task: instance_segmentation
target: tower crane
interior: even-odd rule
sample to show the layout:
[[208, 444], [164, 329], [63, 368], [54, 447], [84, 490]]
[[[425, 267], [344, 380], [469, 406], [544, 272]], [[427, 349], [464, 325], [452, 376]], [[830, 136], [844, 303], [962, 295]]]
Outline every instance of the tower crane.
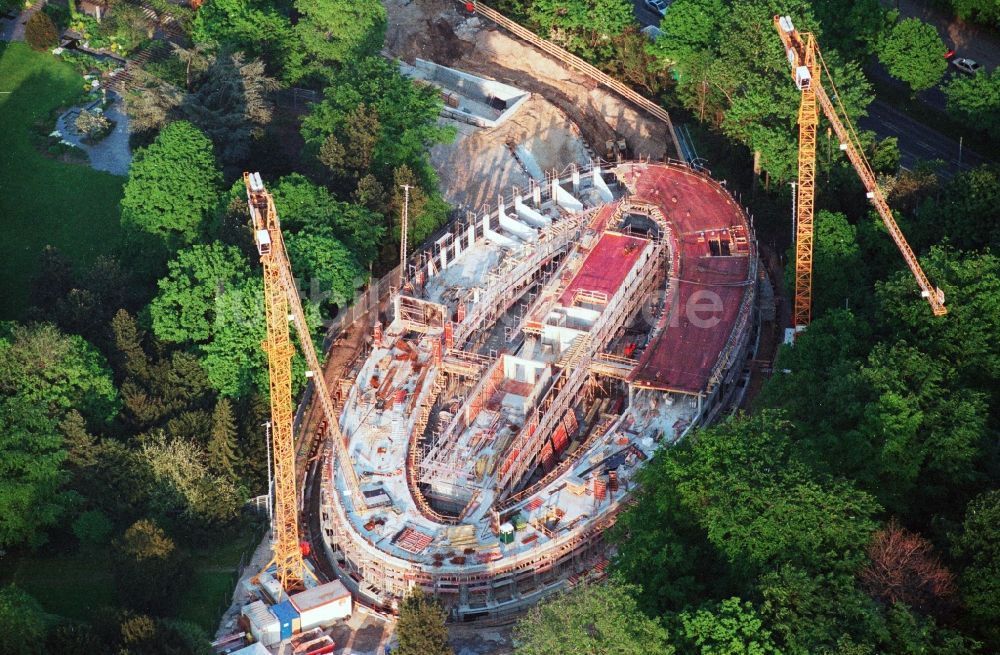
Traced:
[[302, 589], [311, 573], [306, 567], [300, 548], [298, 524], [294, 441], [293, 436], [293, 407], [291, 393], [291, 360], [294, 353], [288, 323], [293, 322], [327, 422], [339, 465], [343, 472], [348, 491], [358, 512], [364, 507], [359, 485], [354, 468], [350, 463], [346, 441], [343, 437], [312, 341], [288, 258], [272, 196], [265, 188], [258, 173], [243, 173], [254, 236], [264, 273], [264, 292], [267, 338], [262, 344], [268, 358], [274, 474], [274, 514], [275, 534], [272, 541], [272, 559], [265, 568], [276, 567], [276, 578], [286, 592]]
[[[798, 118], [799, 125], [798, 180], [796, 203], [797, 222], [796, 229], [795, 290], [793, 325], [796, 330], [803, 330], [811, 320], [816, 141], [819, 106], [831, 124], [840, 144], [854, 167], [888, 231], [907, 263], [934, 315], [941, 316], [947, 313], [943, 291], [931, 284], [897, 224], [865, 156], [857, 135], [839, 99], [839, 95], [823, 59], [819, 47], [811, 33], [799, 33], [788, 16], [774, 16], [774, 25], [784, 45], [794, 81], [801, 94]], [[840, 110], [840, 114], [822, 84], [821, 72], [826, 74]]]

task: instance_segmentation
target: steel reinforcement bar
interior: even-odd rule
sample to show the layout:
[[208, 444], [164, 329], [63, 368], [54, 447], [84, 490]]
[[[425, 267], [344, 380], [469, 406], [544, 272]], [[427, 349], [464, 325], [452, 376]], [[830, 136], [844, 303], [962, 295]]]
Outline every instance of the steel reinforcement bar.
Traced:
[[666, 124], [679, 159], [684, 161], [684, 156], [681, 151], [679, 141], [669, 114], [662, 107], [646, 98], [621, 82], [611, 77], [585, 61], [537, 35], [493, 9], [481, 4], [476, 4], [476, 12], [525, 41], [531, 44], [560, 61], [572, 67], [635, 104], [653, 116]]

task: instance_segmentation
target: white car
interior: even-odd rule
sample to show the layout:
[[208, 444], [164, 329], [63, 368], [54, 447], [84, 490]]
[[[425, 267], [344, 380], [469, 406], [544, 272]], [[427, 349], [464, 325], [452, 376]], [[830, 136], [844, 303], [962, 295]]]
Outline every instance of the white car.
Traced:
[[646, 8], [662, 17], [664, 16], [667, 10], [667, 2], [664, 0], [643, 0]]
[[956, 58], [951, 61], [951, 64], [960, 71], [972, 75], [981, 70], [982, 70], [982, 65], [972, 59], [966, 58]]

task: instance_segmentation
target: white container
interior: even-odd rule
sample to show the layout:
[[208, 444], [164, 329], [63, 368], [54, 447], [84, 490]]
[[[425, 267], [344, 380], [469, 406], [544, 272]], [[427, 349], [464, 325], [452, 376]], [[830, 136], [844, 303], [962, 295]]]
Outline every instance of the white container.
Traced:
[[229, 655], [271, 655], [269, 651], [259, 642], [255, 642], [249, 646], [233, 652]]
[[290, 601], [300, 614], [301, 624], [301, 630], [305, 631], [314, 627], [329, 625], [337, 620], [349, 617], [352, 612], [352, 598], [350, 593], [338, 579], [334, 581], [315, 587], [291, 596]]
[[248, 620], [250, 624], [250, 632], [258, 642], [264, 646], [270, 646], [280, 641], [280, 628], [278, 620], [267, 605], [262, 600], [243, 606], [242, 613]]

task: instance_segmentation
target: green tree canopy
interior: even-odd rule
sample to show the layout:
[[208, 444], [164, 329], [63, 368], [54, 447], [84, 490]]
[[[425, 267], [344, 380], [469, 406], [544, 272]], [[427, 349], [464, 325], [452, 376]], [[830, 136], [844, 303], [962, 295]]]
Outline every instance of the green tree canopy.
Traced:
[[516, 655], [576, 655], [580, 653], [599, 655], [669, 655], [675, 652], [667, 631], [658, 620], [649, 618], [638, 609], [634, 596], [635, 588], [612, 581], [602, 585], [583, 585], [532, 608], [517, 624], [515, 630]]
[[535, 0], [528, 5], [527, 14], [530, 21], [538, 26], [543, 36], [572, 52], [586, 58], [607, 58], [611, 53], [612, 40], [635, 22], [632, 5], [625, 0]]
[[970, 77], [956, 75], [944, 88], [949, 112], [973, 128], [985, 130], [995, 139], [1000, 139], [1000, 74], [995, 69], [992, 73], [980, 72]]
[[0, 548], [23, 544], [37, 545], [45, 541], [44, 530], [53, 525], [62, 515], [70, 499], [60, 488], [65, 479], [62, 467], [66, 454], [54, 421], [47, 413], [44, 406], [23, 396], [0, 398]]
[[178, 252], [176, 256], [168, 265], [168, 275], [158, 282], [159, 292], [148, 306], [153, 330], [157, 337], [167, 342], [180, 343], [204, 343], [212, 337], [212, 328], [216, 321], [219, 300], [226, 291], [238, 287], [253, 276], [243, 253], [236, 247], [214, 242], [206, 244], [197, 244]]
[[[680, 507], [691, 514], [707, 535], [707, 540], [723, 555], [739, 578], [747, 579], [783, 563], [791, 563], [811, 571], [852, 570], [862, 561], [869, 535], [876, 527], [871, 517], [880, 509], [874, 499], [844, 481], [816, 475], [794, 456], [787, 437], [791, 429], [778, 413], [764, 412], [752, 417], [741, 417], [695, 433], [681, 445], [659, 452], [641, 473], [641, 481], [662, 490], [659, 479], [674, 489]], [[649, 497], [644, 487], [639, 494], [639, 508], [645, 502], [662, 503]], [[631, 548], [626, 538], [621, 545], [622, 556], [626, 558]]]
[[313, 301], [322, 305], [328, 304], [342, 306], [350, 302], [356, 290], [360, 288], [367, 279], [367, 272], [361, 268], [352, 252], [335, 238], [307, 232], [287, 235], [286, 242], [289, 258], [295, 275], [300, 285]]
[[151, 233], [159, 237], [170, 247], [175, 249], [196, 241], [205, 231], [218, 209], [221, 177], [213, 152], [212, 143], [199, 129], [187, 121], [177, 121], [165, 127], [150, 146], [136, 151], [130, 168], [121, 203], [123, 224], [127, 227]]
[[929, 89], [938, 83], [947, 69], [947, 62], [943, 57], [946, 47], [934, 26], [917, 18], [909, 18], [900, 21], [887, 30], [877, 44], [878, 58], [892, 76], [908, 84], [914, 92]]
[[383, 217], [360, 205], [337, 201], [325, 187], [313, 183], [300, 174], [294, 173], [282, 178], [270, 189], [274, 197], [275, 205], [285, 230], [309, 232], [321, 236], [332, 236], [344, 244], [357, 258], [359, 264], [366, 265], [375, 259], [385, 231]]
[[296, 75], [302, 60], [298, 39], [289, 18], [272, 2], [256, 0], [206, 0], [199, 8], [193, 21], [192, 38], [196, 43], [216, 44], [223, 50], [244, 52], [248, 57], [262, 59], [273, 73], [280, 71]]
[[[391, 181], [393, 169], [405, 164], [415, 171], [425, 188], [432, 189], [436, 180], [428, 159], [429, 147], [450, 138], [454, 131], [438, 125], [437, 117], [442, 105], [440, 94], [432, 87], [416, 85], [401, 74], [393, 63], [380, 57], [368, 57], [344, 67], [338, 71], [325, 91], [324, 99], [312, 106], [312, 112], [303, 119], [301, 132], [309, 148], [317, 155], [331, 134], [342, 144], [350, 144], [348, 135], [355, 129], [350, 117], [357, 118], [356, 109], [363, 104], [378, 116], [378, 138], [371, 153], [372, 171], [385, 186]], [[355, 189], [347, 188], [345, 196]]]
[[4, 322], [0, 327], [0, 395], [10, 396], [15, 395], [37, 406], [58, 422], [71, 407], [77, 409], [93, 423], [102, 423], [110, 420], [118, 413], [119, 401], [106, 360], [98, 351], [80, 336], [64, 334], [51, 324], [39, 323], [24, 326]]
[[294, 6], [300, 17], [294, 28], [309, 59], [309, 71], [325, 76], [326, 67], [339, 65], [350, 66], [350, 62], [377, 54], [382, 48], [386, 28], [387, 12], [379, 0], [294, 0]]
[[751, 603], [742, 601], [737, 597], [733, 597], [708, 607], [704, 607], [693, 612], [687, 611], [679, 614], [680, 633], [685, 646], [682, 652], [695, 653], [703, 655], [780, 655], [782, 651], [774, 645], [769, 631]]
[[35, 599], [17, 586], [10, 584], [0, 589], [0, 628], [7, 637], [0, 649], [2, 655], [32, 655], [39, 652], [38, 647], [43, 642], [47, 629], [43, 609]]
[[968, 504], [960, 533], [954, 535], [953, 554], [964, 567], [960, 577], [960, 586], [970, 617], [970, 625], [986, 642], [988, 651], [996, 652], [1000, 647], [1000, 491], [994, 490], [979, 495]]
[[445, 625], [446, 615], [444, 610], [434, 598], [426, 595], [418, 588], [407, 595], [403, 600], [396, 629], [400, 645], [392, 652], [402, 655], [452, 655], [453, 652], [448, 643], [448, 631]]

